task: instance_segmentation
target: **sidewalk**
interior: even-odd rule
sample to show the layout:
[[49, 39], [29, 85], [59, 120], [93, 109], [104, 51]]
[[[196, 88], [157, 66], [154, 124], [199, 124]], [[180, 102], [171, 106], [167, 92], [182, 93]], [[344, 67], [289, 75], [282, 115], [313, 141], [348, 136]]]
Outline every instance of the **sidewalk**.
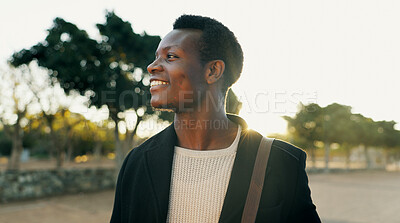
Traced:
[[361, 172], [323, 174], [313, 174], [309, 175], [309, 184], [311, 188], [313, 200], [317, 207], [317, 210], [323, 223], [394, 223], [400, 222], [400, 172], [368, 171]]
[[[360, 172], [338, 173], [324, 174], [310, 174], [309, 179], [312, 192], [312, 197], [322, 221], [325, 223], [375, 223], [379, 222], [390, 223], [400, 222], [400, 172], [368, 171]], [[70, 195], [50, 198], [33, 201], [29, 201], [6, 204], [0, 204], [0, 223], [7, 223], [105, 223], [109, 222], [113, 204], [114, 191], [106, 191], [97, 193]]]
[[[115, 166], [115, 162], [114, 160], [106, 159], [105, 158], [98, 162], [91, 160], [87, 162], [83, 163], [67, 162], [63, 164], [63, 168], [67, 169], [74, 168], [99, 168], [97, 167], [106, 168], [114, 168]], [[24, 162], [20, 163], [20, 170], [24, 170], [51, 169], [55, 169], [56, 167], [56, 160], [36, 160], [32, 159], [27, 162]], [[2, 171], [6, 170], [7, 166], [7, 162], [3, 161], [0, 161], [0, 171]], [[1, 160], [1, 156], [0, 159]]]
[[69, 195], [31, 201], [18, 202], [7, 204], [0, 204], [0, 222], [3, 223], [104, 223], [109, 222], [113, 205], [114, 191], [106, 191], [102, 192], [83, 194]]

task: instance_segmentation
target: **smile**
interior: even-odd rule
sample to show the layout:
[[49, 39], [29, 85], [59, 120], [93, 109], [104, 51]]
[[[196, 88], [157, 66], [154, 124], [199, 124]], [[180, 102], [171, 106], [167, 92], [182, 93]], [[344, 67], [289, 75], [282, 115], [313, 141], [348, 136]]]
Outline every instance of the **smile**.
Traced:
[[168, 85], [168, 82], [156, 80], [152, 81], [151, 80], [150, 87], [152, 87], [160, 85]]

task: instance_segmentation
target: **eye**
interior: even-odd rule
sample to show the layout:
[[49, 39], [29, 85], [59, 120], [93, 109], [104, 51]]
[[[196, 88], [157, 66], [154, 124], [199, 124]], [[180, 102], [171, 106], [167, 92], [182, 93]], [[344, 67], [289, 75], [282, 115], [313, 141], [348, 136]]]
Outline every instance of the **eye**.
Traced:
[[179, 58], [179, 57], [173, 54], [169, 54], [171, 53], [167, 54], [167, 60], [169, 61], [174, 60]]

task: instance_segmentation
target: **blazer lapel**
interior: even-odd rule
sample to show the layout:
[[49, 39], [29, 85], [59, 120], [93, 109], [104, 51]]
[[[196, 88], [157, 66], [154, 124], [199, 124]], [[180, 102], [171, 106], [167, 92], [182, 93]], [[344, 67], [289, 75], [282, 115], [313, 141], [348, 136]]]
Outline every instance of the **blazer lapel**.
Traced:
[[166, 222], [167, 215], [168, 211], [169, 199], [172, 165], [173, 160], [174, 148], [177, 139], [173, 124], [172, 124], [163, 131], [158, 139], [159, 141], [155, 139], [152, 143], [153, 143], [152, 149], [148, 150], [146, 153], [147, 172], [151, 180], [153, 192], [156, 196], [158, 212], [158, 222]]
[[[219, 222], [240, 222], [247, 196], [255, 160], [257, 152], [262, 135], [261, 135], [254, 131], [243, 128], [240, 140], [232, 171], [231, 176], [225, 198], [220, 217]], [[265, 178], [267, 178], [271, 170], [270, 165], [268, 165], [266, 172]], [[247, 127], [245, 124], [244, 122], [244, 126]]]
[[244, 207], [245, 202], [250, 182], [251, 176], [252, 171], [257, 148], [253, 145], [251, 145], [250, 134], [248, 134], [247, 130], [242, 131], [242, 132], [238, 147], [237, 153], [235, 159], [231, 174], [231, 176], [225, 198], [220, 217], [219, 222], [236, 222], [235, 218], [236, 219], [240, 219], [241, 213]]

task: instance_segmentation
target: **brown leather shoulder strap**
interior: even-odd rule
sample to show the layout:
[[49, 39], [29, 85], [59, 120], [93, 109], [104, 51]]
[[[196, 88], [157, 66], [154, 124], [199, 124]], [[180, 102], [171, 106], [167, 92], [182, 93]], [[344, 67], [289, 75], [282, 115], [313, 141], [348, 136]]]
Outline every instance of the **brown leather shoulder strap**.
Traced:
[[255, 222], [260, 200], [264, 182], [266, 169], [272, 145], [274, 139], [270, 138], [262, 137], [258, 150], [251, 179], [250, 185], [245, 205], [242, 216], [242, 223], [251, 223]]

